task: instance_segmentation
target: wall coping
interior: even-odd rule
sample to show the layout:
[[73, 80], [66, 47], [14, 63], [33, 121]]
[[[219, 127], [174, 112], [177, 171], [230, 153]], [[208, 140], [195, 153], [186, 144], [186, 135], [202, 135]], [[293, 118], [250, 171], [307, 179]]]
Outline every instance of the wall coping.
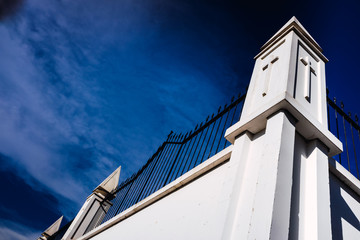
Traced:
[[230, 159], [233, 148], [233, 145], [231, 145], [226, 148], [197, 166], [191, 170], [167, 185], [126, 210], [104, 223], [81, 237], [78, 240], [90, 239], [96, 235], [108, 229], [140, 211], [145, 208], [159, 200], [176, 191], [187, 184], [193, 181], [197, 178], [206, 173], [214, 169], [225, 162]]
[[346, 185], [352, 189], [356, 194], [360, 196], [360, 181], [354, 176], [346, 169], [339, 163], [334, 159], [333, 158], [329, 158], [329, 171], [335, 175], [340, 180]]

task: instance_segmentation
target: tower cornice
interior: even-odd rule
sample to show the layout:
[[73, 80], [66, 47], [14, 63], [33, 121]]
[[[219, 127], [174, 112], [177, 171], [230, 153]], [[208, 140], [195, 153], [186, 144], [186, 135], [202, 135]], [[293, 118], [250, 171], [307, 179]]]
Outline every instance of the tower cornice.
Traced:
[[318, 54], [318, 55], [325, 63], [329, 61], [322, 53], [323, 51], [321, 47], [308, 32], [297, 19], [295, 16], [294, 16], [272, 37], [260, 48], [260, 53], [255, 56], [254, 59], [256, 59], [263, 54], [274, 45], [279, 42], [282, 38], [290, 32], [293, 31], [316, 53]]

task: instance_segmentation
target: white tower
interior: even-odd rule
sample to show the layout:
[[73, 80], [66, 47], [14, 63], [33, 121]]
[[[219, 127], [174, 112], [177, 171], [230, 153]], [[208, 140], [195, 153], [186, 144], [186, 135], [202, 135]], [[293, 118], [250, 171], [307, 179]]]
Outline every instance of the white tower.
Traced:
[[[327, 124], [325, 70], [326, 57], [322, 53], [322, 49], [298, 21], [295, 16], [282, 28], [261, 48], [261, 52], [255, 57], [256, 61], [240, 121], [228, 129], [226, 133], [226, 138], [235, 145], [232, 158], [238, 158], [239, 166], [238, 174], [240, 174], [238, 195], [231, 200], [238, 213], [226, 219], [232, 230], [224, 232], [224, 239], [286, 239], [297, 236], [295, 239], [331, 239], [331, 231], [328, 158], [342, 151], [342, 144], [333, 134], [328, 131]], [[252, 149], [253, 139], [261, 137], [263, 142], [261, 149]], [[298, 209], [298, 214], [292, 214], [295, 208]], [[242, 146], [247, 143], [247, 150]]]

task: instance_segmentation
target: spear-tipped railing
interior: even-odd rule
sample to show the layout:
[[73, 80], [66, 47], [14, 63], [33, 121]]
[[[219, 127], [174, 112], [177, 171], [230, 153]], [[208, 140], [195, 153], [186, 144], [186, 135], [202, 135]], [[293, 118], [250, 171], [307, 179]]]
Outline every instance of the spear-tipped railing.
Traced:
[[[97, 224], [86, 230], [87, 232], [110, 219], [149, 196], [195, 167], [220, 151], [226, 148], [230, 143], [224, 138], [224, 134], [227, 128], [234, 124], [234, 120], [238, 120], [241, 115], [243, 103], [246, 95], [239, 94], [236, 100], [231, 99], [231, 104], [219, 108], [217, 113], [207, 117], [205, 121], [195, 127], [195, 129], [185, 134], [176, 134], [171, 131], [166, 140], [140, 170], [121, 183], [113, 193], [114, 199], [112, 199], [113, 206], [106, 212], [104, 210]], [[338, 107], [336, 98], [331, 99], [327, 94], [328, 128], [344, 145], [344, 152], [333, 157], [337, 161], [356, 177], [360, 180], [358, 162], [357, 158], [360, 151], [360, 129], [358, 116], [355, 114], [353, 120], [351, 113], [346, 114], [342, 101]]]
[[351, 112], [346, 113], [344, 109], [344, 103], [340, 101], [340, 106], [337, 105], [337, 99], [334, 97], [332, 100], [329, 96], [329, 91], [327, 91], [328, 115], [328, 127], [331, 132], [343, 143], [343, 152], [335, 156], [334, 159], [340, 163], [343, 166], [357, 178], [360, 179], [359, 175], [358, 156], [360, 149], [360, 129], [358, 116], [355, 114], [353, 120]]
[[[240, 118], [243, 102], [245, 98], [245, 94], [239, 94], [236, 100], [231, 99], [231, 104], [219, 108], [217, 113], [207, 117], [205, 121], [196, 126], [195, 129], [184, 134], [176, 134], [171, 131], [166, 140], [140, 170], [121, 183], [114, 192], [113, 206], [99, 218], [100, 221], [94, 227], [98, 226], [144, 199], [184, 174], [215, 154], [224, 149], [230, 144], [224, 137], [225, 130]], [[332, 100], [327, 95], [328, 126], [330, 131], [334, 133], [344, 144], [344, 152], [334, 157], [335, 159], [359, 179], [359, 171], [357, 155], [360, 151], [360, 128], [357, 115], [353, 121], [350, 113], [346, 114], [344, 110], [344, 104], [337, 105], [336, 97]]]
[[[120, 184], [114, 193], [116, 196], [112, 201], [113, 205], [107, 213], [103, 212], [102, 221], [96, 225], [103, 223], [137, 203], [184, 174], [215, 154], [226, 148], [230, 144], [224, 137], [226, 129], [232, 125], [234, 121], [238, 121], [241, 114], [243, 102], [245, 98], [245, 94], [239, 94], [236, 100], [233, 96], [230, 104], [219, 108], [216, 114], [207, 117], [205, 121], [196, 126], [194, 130], [184, 134], [176, 134], [171, 131], [166, 140], [140, 170]], [[87, 228], [87, 232], [91, 230]]]

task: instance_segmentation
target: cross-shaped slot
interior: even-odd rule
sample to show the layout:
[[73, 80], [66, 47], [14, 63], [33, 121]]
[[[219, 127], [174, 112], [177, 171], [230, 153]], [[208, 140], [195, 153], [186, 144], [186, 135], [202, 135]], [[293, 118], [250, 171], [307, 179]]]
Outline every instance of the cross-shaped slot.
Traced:
[[272, 56], [271, 55], [271, 59], [269, 63], [265, 65], [262, 69], [264, 71], [266, 71], [266, 75], [264, 85], [264, 89], [262, 95], [263, 97], [267, 94], [269, 86], [269, 82], [271, 77], [271, 72], [273, 64], [280, 58]]
[[300, 58], [300, 61], [304, 64], [305, 68], [305, 72], [304, 87], [304, 96], [307, 101], [310, 102], [311, 98], [311, 74], [313, 74], [316, 76], [315, 70], [316, 69], [312, 68], [311, 63], [308, 56]]

